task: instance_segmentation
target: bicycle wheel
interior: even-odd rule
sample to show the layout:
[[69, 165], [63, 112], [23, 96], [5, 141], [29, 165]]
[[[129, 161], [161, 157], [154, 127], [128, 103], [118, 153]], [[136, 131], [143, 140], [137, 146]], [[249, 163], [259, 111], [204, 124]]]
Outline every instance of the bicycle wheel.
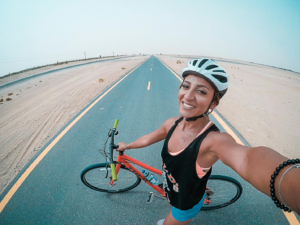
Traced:
[[243, 188], [242, 187], [240, 183], [236, 180], [230, 177], [219, 175], [211, 175], [208, 180], [207, 185], [208, 190], [207, 188], [205, 195], [206, 200], [205, 200], [201, 210], [209, 210], [222, 208], [227, 206], [233, 203], [238, 200], [242, 193]]
[[114, 182], [112, 186], [110, 185], [111, 181], [111, 173], [110, 166], [105, 163], [98, 164], [92, 165], [83, 170], [81, 174], [81, 179], [84, 184], [88, 187], [94, 190], [102, 192], [115, 193], [124, 192], [132, 189], [139, 185], [141, 179], [123, 165], [122, 164], [118, 174], [118, 180]]

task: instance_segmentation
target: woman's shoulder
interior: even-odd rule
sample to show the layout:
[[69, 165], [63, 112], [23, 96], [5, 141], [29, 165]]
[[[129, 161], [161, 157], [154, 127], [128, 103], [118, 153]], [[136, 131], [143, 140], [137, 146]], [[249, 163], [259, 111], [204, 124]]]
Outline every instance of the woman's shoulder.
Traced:
[[168, 119], [162, 124], [164, 125], [162, 125], [167, 132], [168, 132], [175, 123], [175, 122], [181, 118], [182, 117], [172, 117]]
[[213, 143], [219, 143], [217, 142], [221, 143], [230, 141], [235, 140], [232, 137], [232, 136], [225, 132], [215, 131], [213, 132], [211, 132], [208, 134], [206, 139], [207, 139]]
[[206, 148], [207, 149], [215, 151], [222, 149], [225, 147], [226, 148], [230, 146], [237, 144], [231, 135], [225, 132], [210, 132], [206, 137], [203, 142], [204, 142], [203, 144]]

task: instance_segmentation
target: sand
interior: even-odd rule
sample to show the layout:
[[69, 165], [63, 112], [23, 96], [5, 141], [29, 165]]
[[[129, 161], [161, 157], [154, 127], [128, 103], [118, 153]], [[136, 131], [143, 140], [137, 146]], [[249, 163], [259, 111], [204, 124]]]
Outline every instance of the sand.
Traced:
[[[138, 56], [92, 64], [52, 73], [12, 85], [5, 88], [0, 88], [0, 99], [4, 99], [0, 104], [0, 194], [7, 186], [38, 151], [65, 125], [78, 113], [109, 86], [125, 74], [148, 58], [150, 56]], [[47, 67], [1, 79], [1, 85], [12, 81], [39, 73], [76, 64], [82, 64], [82, 62], [68, 64], [51, 67]], [[12, 98], [8, 102], [5, 98]], [[104, 79], [100, 83], [99, 79]]]
[[94, 59], [89, 59], [91, 60], [68, 62], [67, 60], [64, 64], [64, 62], [60, 62], [59, 64], [50, 65], [40, 68], [24, 72], [18, 74], [10, 75], [6, 75], [4, 79], [2, 78], [4, 77], [0, 77], [0, 86], [4, 85], [5, 84], [10, 83], [14, 81], [19, 80], [23, 78], [30, 77], [34, 75], [39, 74], [53, 70], [65, 68], [76, 65], [81, 65], [89, 63], [104, 61], [106, 61], [114, 59], [128, 58], [130, 56], [119, 56], [117, 57], [105, 57]]
[[[300, 126], [300, 74], [293, 72], [268, 66], [228, 59], [214, 58], [225, 70], [229, 75], [230, 82], [228, 90], [225, 96], [221, 100], [217, 110], [246, 140], [252, 146], [266, 146], [275, 150], [285, 156], [291, 158], [299, 158], [300, 154], [300, 140], [299, 136]], [[181, 75], [182, 69], [186, 67], [188, 62], [192, 60], [188, 56], [162, 55], [155, 55], [162, 61], [171, 68], [178, 74]]]
[[[0, 194], [5, 188], [41, 148], [70, 120], [106, 88], [126, 73], [150, 56], [139, 56], [135, 57], [92, 64], [48, 74], [44, 76], [33, 78], [27, 81], [5, 88], [0, 88], [0, 98], [4, 99], [0, 107]], [[267, 146], [290, 158], [300, 157], [299, 151], [300, 140], [298, 136], [300, 128], [300, 74], [270, 67], [246, 62], [216, 58], [216, 59], [229, 75], [230, 85], [227, 93], [220, 103], [217, 109], [240, 133], [251, 146]], [[154, 55], [157, 57], [179, 74], [191, 59], [182, 56]], [[83, 64], [79, 62], [43, 68], [9, 77], [0, 80], [0, 85], [19, 79], [39, 73], [76, 64]], [[6, 101], [7, 96], [13, 99], [10, 101]], [[104, 82], [99, 82], [99, 79], [104, 79]], [[9, 92], [14, 94], [8, 96]], [[178, 59], [182, 63], [177, 63]]]

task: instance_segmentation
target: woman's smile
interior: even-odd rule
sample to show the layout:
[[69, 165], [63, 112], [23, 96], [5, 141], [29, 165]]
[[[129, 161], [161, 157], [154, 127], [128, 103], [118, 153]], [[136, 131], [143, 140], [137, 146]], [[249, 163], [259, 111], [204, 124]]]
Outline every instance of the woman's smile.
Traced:
[[188, 110], [191, 109], [197, 108], [195, 106], [190, 104], [183, 101], [182, 100], [182, 104], [183, 108], [188, 109]]

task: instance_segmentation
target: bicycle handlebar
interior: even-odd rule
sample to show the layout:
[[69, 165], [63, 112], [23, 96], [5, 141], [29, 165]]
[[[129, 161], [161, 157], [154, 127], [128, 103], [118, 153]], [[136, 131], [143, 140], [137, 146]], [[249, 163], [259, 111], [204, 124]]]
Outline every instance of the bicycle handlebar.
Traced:
[[116, 119], [114, 125], [113, 129], [114, 127], [116, 129], [119, 121], [120, 120]]
[[115, 165], [113, 161], [113, 149], [117, 147], [114, 144], [114, 134], [115, 134], [118, 123], [118, 121], [120, 120], [116, 119], [113, 127], [111, 139], [110, 150], [110, 164], [112, 175], [112, 177], [113, 181], [117, 181], [117, 177], [115, 167]]

